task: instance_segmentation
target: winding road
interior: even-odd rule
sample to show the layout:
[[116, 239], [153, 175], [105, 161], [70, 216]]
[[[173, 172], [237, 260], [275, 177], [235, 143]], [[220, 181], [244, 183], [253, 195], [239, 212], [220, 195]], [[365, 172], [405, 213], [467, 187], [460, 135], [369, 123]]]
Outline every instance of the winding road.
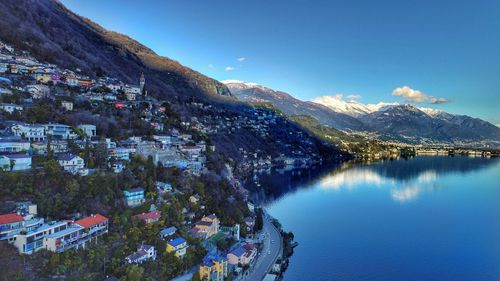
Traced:
[[271, 222], [271, 218], [266, 214], [264, 214], [263, 223], [263, 229], [260, 235], [264, 235], [262, 250], [257, 257], [257, 259], [254, 264], [249, 271], [237, 280], [244, 281], [250, 281], [263, 280], [265, 276], [271, 269], [271, 268], [281, 254], [282, 250], [282, 238], [279, 231]]

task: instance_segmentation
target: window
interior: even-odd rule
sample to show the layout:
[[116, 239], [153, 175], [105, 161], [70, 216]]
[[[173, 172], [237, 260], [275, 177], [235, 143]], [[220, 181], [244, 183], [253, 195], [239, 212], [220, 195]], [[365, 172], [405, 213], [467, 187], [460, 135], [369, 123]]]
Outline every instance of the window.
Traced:
[[26, 241], [27, 243], [31, 243], [35, 240], [34, 237], [35, 236], [28, 236], [30, 237], [26, 237]]

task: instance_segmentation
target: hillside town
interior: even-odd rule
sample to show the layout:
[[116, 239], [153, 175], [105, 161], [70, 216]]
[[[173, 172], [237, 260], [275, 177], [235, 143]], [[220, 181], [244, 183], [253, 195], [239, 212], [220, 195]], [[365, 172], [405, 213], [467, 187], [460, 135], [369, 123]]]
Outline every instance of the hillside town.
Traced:
[[[1, 175], [41, 174], [45, 177], [53, 173], [79, 181], [93, 181], [93, 177], [128, 177], [137, 182], [141, 172], [147, 174], [152, 171], [153, 177], [145, 179], [148, 186], [122, 186], [113, 192], [113, 206], [92, 206], [105, 213], [88, 213], [80, 208], [63, 213], [46, 210], [35, 201], [14, 201], [20, 199], [36, 200], [37, 196], [25, 198], [6, 191], [7, 199], [14, 199], [0, 209], [0, 240], [9, 244], [20, 254], [32, 256], [45, 251], [53, 253], [49, 260], [71, 251], [84, 251], [95, 248], [104, 249], [109, 238], [127, 252], [115, 254], [107, 272], [125, 276], [139, 272], [144, 275], [142, 267], [162, 263], [162, 270], [173, 278], [179, 273], [181, 280], [243, 280], [259, 257], [270, 253], [261, 253], [266, 237], [263, 233], [262, 213], [243, 203], [236, 220], [217, 216], [208, 204], [212, 204], [203, 190], [203, 178], [213, 174], [214, 165], [208, 157], [216, 153], [215, 136], [237, 134], [239, 128], [245, 127], [264, 137], [268, 134], [271, 126], [281, 122], [279, 115], [268, 110], [257, 110], [253, 119], [245, 115], [227, 116], [212, 110], [211, 106], [194, 102], [189, 105], [207, 113], [202, 121], [194, 117], [188, 122], [180, 121], [167, 103], [148, 96], [145, 74], [138, 76], [138, 85], [130, 85], [111, 77], [89, 78], [78, 69], [70, 70], [42, 62], [26, 53], [0, 42], [0, 168]], [[243, 158], [236, 168], [244, 170], [281, 164], [286, 165], [306, 164], [318, 160], [319, 156], [306, 148], [311, 140], [298, 132], [297, 139], [304, 141], [303, 149], [293, 150], [291, 155], [271, 155], [264, 151], [250, 151], [238, 148]], [[229, 165], [222, 165], [226, 175], [222, 178], [232, 190], [230, 198], [220, 198], [239, 204], [245, 197], [245, 192], [233, 174]], [[176, 175], [172, 180], [177, 182], [160, 181], [159, 172]], [[119, 116], [120, 120], [102, 119], [101, 115], [107, 112]], [[68, 272], [59, 268], [56, 275], [64, 278]], [[280, 274], [278, 257], [272, 272]], [[135, 239], [117, 238], [126, 232]], [[106, 280], [118, 280], [110, 274], [106, 274]], [[126, 226], [116, 226], [121, 221], [127, 221]], [[194, 188], [185, 185], [198, 181]], [[148, 234], [141, 235], [132, 231], [144, 231]], [[104, 260], [109, 254], [101, 253]], [[232, 222], [223, 225], [221, 221]]]

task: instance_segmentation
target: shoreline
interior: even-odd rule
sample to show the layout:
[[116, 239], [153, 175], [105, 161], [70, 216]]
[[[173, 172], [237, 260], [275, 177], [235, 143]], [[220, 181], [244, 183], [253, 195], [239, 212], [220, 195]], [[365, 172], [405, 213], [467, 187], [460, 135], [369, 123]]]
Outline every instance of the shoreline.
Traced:
[[[281, 252], [279, 257], [275, 261], [272, 268], [269, 271], [276, 275], [275, 281], [276, 280], [278, 281], [283, 279], [284, 274], [288, 268], [290, 258], [293, 256], [295, 247], [298, 246], [298, 242], [294, 241], [294, 236], [293, 232], [287, 232], [283, 230], [282, 226], [279, 222], [279, 220], [273, 217], [266, 212], [266, 214], [272, 225], [279, 231], [280, 235], [280, 246]], [[279, 264], [279, 270], [276, 272], [277, 267], [275, 266]]]
[[[281, 240], [281, 259], [277, 258], [268, 272], [276, 275], [276, 280], [282, 280], [285, 273], [288, 268], [290, 260], [294, 253], [294, 248], [298, 246], [298, 242], [294, 240], [294, 236], [293, 231], [285, 231], [278, 219], [271, 216], [263, 204], [259, 204], [258, 208], [262, 208], [265, 215], [279, 232]], [[359, 165], [389, 160], [395, 160], [393, 159], [389, 159], [381, 158], [383, 159], [369, 160], [353, 159], [333, 164], [342, 165]], [[407, 157], [402, 156], [398, 158], [430, 157], [445, 157], [445, 156], [453, 158], [459, 156], [463, 157], [478, 158], [465, 155], [456, 155], [452, 154], [446, 155], [424, 154], [418, 154], [418, 155]], [[308, 169], [314, 167], [318, 167], [318, 163], [317, 163], [308, 167], [296, 167], [292, 170]], [[322, 163], [321, 167], [325, 167], [332, 166], [332, 163]], [[246, 184], [242, 184], [248, 192], [252, 192]], [[275, 270], [274, 265], [279, 263], [279, 270]], [[498, 158], [494, 156], [490, 157], [480, 156], [480, 158]], [[271, 170], [271, 174], [277, 171]], [[289, 251], [285, 253], [285, 249], [289, 249]], [[246, 201], [252, 203], [248, 200]]]

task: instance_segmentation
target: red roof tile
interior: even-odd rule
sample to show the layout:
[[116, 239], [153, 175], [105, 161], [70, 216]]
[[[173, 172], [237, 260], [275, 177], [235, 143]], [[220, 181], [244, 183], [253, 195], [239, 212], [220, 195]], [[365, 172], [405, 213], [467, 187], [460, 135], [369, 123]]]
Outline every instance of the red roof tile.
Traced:
[[106, 221], [108, 220], [107, 218], [99, 214], [96, 214], [91, 216], [75, 221], [75, 223], [85, 228], [87, 228]]
[[252, 251], [255, 249], [256, 249], [256, 245], [255, 244], [251, 244], [247, 243], [243, 245], [243, 247], [247, 252]]
[[137, 218], [141, 220], [155, 219], [159, 219], [161, 216], [161, 212], [159, 211], [155, 211], [153, 212], [148, 213], [144, 213], [134, 216]]
[[10, 214], [0, 215], [0, 225], [5, 224], [9, 224], [11, 223], [23, 221], [23, 217], [17, 214], [13, 213]]

